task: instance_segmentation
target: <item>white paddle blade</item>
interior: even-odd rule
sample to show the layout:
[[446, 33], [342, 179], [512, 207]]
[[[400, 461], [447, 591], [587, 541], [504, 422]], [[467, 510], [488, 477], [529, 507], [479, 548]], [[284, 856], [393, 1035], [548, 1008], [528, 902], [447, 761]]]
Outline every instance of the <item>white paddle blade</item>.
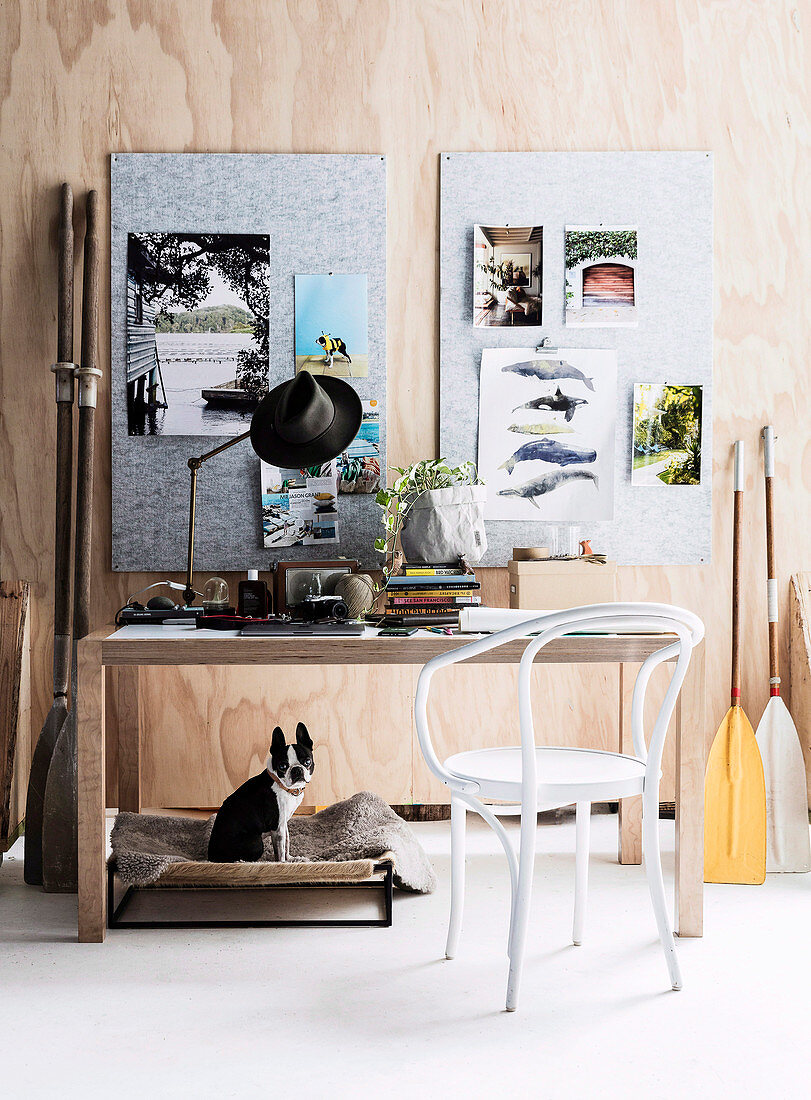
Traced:
[[770, 698], [757, 729], [756, 736], [763, 763], [766, 789], [767, 817], [767, 872], [807, 872], [811, 870], [811, 851], [805, 769], [802, 751], [797, 731], [791, 716], [782, 699], [776, 696]]

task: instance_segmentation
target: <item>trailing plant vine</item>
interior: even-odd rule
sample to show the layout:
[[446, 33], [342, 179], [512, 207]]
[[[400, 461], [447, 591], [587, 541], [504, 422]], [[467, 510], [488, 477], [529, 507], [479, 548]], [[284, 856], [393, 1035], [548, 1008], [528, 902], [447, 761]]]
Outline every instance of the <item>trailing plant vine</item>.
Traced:
[[392, 572], [392, 563], [398, 540], [410, 510], [417, 499], [425, 492], [455, 486], [481, 484], [476, 465], [471, 461], [455, 466], [450, 466], [446, 459], [442, 458], [438, 460], [422, 460], [404, 468], [393, 467], [389, 468], [398, 475], [391, 486], [378, 491], [375, 500], [382, 510], [382, 520], [385, 530], [385, 535], [374, 540], [374, 549], [387, 556], [383, 569], [385, 586]]

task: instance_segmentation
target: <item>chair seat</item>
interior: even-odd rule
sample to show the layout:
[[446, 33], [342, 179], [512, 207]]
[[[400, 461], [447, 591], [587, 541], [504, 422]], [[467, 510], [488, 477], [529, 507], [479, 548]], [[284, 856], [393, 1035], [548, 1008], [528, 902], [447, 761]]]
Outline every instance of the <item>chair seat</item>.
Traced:
[[[635, 757], [606, 751], [561, 747], [537, 747], [536, 752], [536, 770], [539, 800], [561, 805], [578, 801], [607, 801], [643, 792], [646, 764]], [[512, 801], [521, 801], [522, 764], [520, 747], [504, 747], [468, 751], [456, 754], [445, 761], [445, 766], [452, 775], [478, 783], [482, 796]]]

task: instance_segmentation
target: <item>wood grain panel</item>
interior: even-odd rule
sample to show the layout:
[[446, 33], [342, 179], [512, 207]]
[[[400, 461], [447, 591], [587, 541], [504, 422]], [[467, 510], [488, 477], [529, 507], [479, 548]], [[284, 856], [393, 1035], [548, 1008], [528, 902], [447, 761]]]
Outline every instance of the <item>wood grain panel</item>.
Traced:
[[[744, 706], [756, 722], [768, 697], [765, 573], [759, 431], [766, 420], [777, 427], [776, 511], [782, 647], [787, 641], [789, 574], [811, 568], [811, 450], [806, 423], [811, 397], [805, 296], [811, 279], [811, 223], [808, 218], [809, 86], [808, 9], [789, 0], [722, 2], [707, 0], [632, 5], [608, 0], [547, 0], [542, 5], [460, 0], [415, 4], [408, 0], [290, 0], [286, 5], [218, 0], [7, 1], [0, 6], [0, 479], [0, 577], [32, 581], [32, 728], [38, 731], [50, 704], [54, 439], [53, 382], [48, 368], [55, 356], [57, 187], [62, 180], [99, 188], [105, 212], [111, 151], [234, 151], [384, 152], [388, 159], [388, 266], [389, 456], [396, 465], [437, 454], [437, 153], [448, 150], [710, 149], [715, 159], [715, 379], [713, 564], [699, 567], [620, 569], [619, 598], [671, 600], [700, 612], [707, 624], [708, 735], [726, 710], [730, 643], [731, 443], [741, 437], [748, 449], [743, 674]], [[92, 622], [105, 623], [131, 593], [157, 577], [110, 573], [109, 390], [106, 377], [99, 388]], [[184, 672], [174, 701], [164, 694], [178, 757], [191, 762], [204, 707]], [[244, 745], [259, 747], [269, 715], [242, 708], [257, 728], [243, 728]], [[564, 678], [554, 690], [577, 707], [599, 687], [598, 671], [578, 697]], [[160, 696], [145, 688], [149, 723], [165, 729]], [[505, 684], [486, 700], [493, 714], [503, 713], [511, 698]], [[109, 363], [109, 321], [102, 310], [100, 364]]]
[[264, 767], [273, 727], [279, 724], [291, 740], [298, 720], [306, 723], [315, 744], [316, 772], [305, 796], [304, 805], [327, 804], [362, 789], [372, 789], [391, 803], [410, 803], [412, 796], [411, 692], [412, 668], [296, 665], [259, 669], [222, 667], [177, 669], [152, 668], [141, 671], [142, 741], [142, 803], [148, 806], [216, 806], [241, 783]]
[[100, 654], [98, 644], [84, 639], [78, 646], [78, 887], [78, 929], [80, 942], [103, 942], [106, 930], [106, 821], [103, 782], [105, 771], [105, 675], [100, 663]]
[[30, 667], [29, 587], [25, 582], [11, 584], [0, 581], [0, 853], [5, 852], [18, 837], [25, 814], [27, 783], [32, 755]]

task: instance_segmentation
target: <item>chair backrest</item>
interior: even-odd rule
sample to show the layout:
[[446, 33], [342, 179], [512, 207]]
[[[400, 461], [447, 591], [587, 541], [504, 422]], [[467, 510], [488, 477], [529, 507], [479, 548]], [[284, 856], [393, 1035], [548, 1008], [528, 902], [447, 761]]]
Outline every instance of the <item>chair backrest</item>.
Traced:
[[[427, 706], [432, 676], [440, 669], [458, 663], [512, 641], [536, 635], [525, 647], [519, 666], [519, 717], [523, 765], [522, 774], [525, 794], [536, 788], [535, 738], [531, 704], [531, 671], [536, 654], [549, 642], [575, 630], [583, 630], [676, 634], [678, 640], [666, 642], [643, 662], [635, 683], [632, 704], [632, 736], [636, 756], [647, 763], [648, 775], [654, 775], [657, 783], [666, 733], [686, 674], [692, 650], [704, 637], [704, 625], [691, 611], [670, 605], [647, 603], [612, 603], [585, 606], [541, 614], [535, 618], [481, 638], [432, 658], [420, 671], [415, 698], [415, 721], [419, 743], [429, 769], [453, 790], [476, 794], [477, 784], [454, 777], [439, 761], [432, 742], [427, 717]], [[647, 745], [644, 730], [644, 706], [646, 691], [653, 670], [659, 665], [675, 658], [675, 666]]]

